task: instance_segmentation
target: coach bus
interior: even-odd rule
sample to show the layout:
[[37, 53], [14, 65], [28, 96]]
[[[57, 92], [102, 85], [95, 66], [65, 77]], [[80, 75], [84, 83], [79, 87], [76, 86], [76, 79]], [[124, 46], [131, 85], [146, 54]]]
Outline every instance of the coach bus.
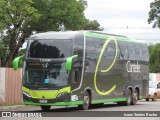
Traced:
[[81, 109], [86, 110], [94, 104], [103, 104], [109, 102], [113, 102], [119, 105], [135, 105], [139, 99], [143, 99], [148, 95], [149, 77], [149, 69], [148, 62], [149, 64], [148, 48], [146, 43], [133, 40], [123, 36], [108, 34], [102, 32], [92, 31], [64, 31], [62, 32], [49, 32], [41, 33], [33, 35], [29, 38], [25, 55], [20, 56], [14, 59], [13, 64], [13, 69], [17, 71], [19, 62], [23, 59], [24, 60], [22, 78], [23, 78], [22, 83], [23, 100], [25, 105], [35, 105], [40, 106], [42, 110], [49, 110], [51, 106], [68, 106], [77, 105]]

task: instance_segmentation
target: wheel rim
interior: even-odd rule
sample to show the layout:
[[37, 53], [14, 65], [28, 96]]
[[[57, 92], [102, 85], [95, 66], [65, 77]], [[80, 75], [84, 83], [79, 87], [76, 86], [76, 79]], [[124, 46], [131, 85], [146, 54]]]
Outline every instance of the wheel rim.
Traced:
[[129, 94], [128, 101], [129, 105], [131, 101], [131, 96]]
[[138, 100], [138, 96], [137, 92], [134, 92], [134, 102], [136, 103]]
[[129, 106], [131, 104], [132, 98], [130, 91], [128, 94], [128, 98], [127, 103]]
[[88, 96], [84, 96], [84, 105], [87, 106], [89, 105], [89, 97]]

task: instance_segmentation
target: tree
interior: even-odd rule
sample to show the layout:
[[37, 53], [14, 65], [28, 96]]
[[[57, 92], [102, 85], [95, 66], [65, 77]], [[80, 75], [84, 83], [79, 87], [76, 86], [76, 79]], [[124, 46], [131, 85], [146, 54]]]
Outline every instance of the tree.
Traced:
[[2, 66], [11, 67], [12, 65], [12, 60], [17, 56], [19, 49], [23, 44], [26, 38], [27, 38], [31, 35], [33, 31], [40, 32], [48, 31], [52, 30], [57, 31], [63, 26], [64, 29], [74, 30], [78, 30], [83, 29], [85, 21], [84, 13], [87, 3], [83, 0], [40, 0], [42, 1], [36, 0], [0, 0], [0, 21], [4, 26], [3, 30], [7, 31], [6, 32], [6, 35], [2, 41], [4, 42], [1, 42], [5, 45], [6, 51], [7, 56], [5, 57], [3, 61], [5, 61]]
[[83, 29], [83, 25], [84, 25], [86, 19], [84, 15], [84, 11], [87, 5], [86, 1], [82, 0], [44, 0], [38, 1], [40, 0], [34, 0], [34, 6], [38, 11], [41, 15], [40, 19], [39, 19], [37, 24], [33, 23], [34, 29], [39, 32], [50, 31], [50, 30], [59, 31], [62, 25], [62, 28], [63, 26], [65, 30], [79, 30]]
[[155, 44], [157, 45], [150, 45], [149, 48], [149, 58], [150, 58], [149, 62], [150, 72], [155, 73], [160, 72], [160, 44]]
[[18, 54], [19, 49], [23, 44], [25, 40], [25, 38], [29, 36], [32, 32], [33, 31], [25, 31], [29, 29], [29, 23], [31, 23], [37, 21], [40, 16], [35, 8], [32, 7], [33, 3], [32, 0], [0, 0], [0, 22], [4, 24], [5, 25], [4, 29], [6, 30], [6, 34], [7, 34], [4, 40], [2, 41], [6, 42], [6, 38], [9, 38], [7, 39], [8, 45], [5, 47], [9, 49], [8, 50], [7, 56], [5, 60], [4, 66], [9, 67], [11, 67], [13, 58]]
[[90, 21], [84, 17], [84, 10], [85, 10], [87, 6], [87, 2], [84, 0], [0, 0], [0, 30], [3, 30], [4, 34], [4, 36], [0, 44], [1, 44], [0, 51], [1, 49], [0, 57], [2, 66], [8, 67], [12, 67], [12, 61], [18, 54], [20, 48], [28, 37], [35, 32], [56, 31], [58, 31], [62, 29], [65, 30], [80, 30], [85, 29], [100, 30], [102, 29], [99, 29], [100, 24], [96, 21]]
[[150, 8], [148, 22], [149, 24], [153, 22], [155, 22], [153, 24], [153, 28], [157, 27], [160, 28], [160, 0], [153, 0], [155, 1], [150, 4]]
[[103, 28], [100, 28], [100, 24], [96, 21], [98, 20], [95, 20], [91, 21], [87, 19], [85, 25], [84, 26], [84, 30], [94, 30], [103, 31]]

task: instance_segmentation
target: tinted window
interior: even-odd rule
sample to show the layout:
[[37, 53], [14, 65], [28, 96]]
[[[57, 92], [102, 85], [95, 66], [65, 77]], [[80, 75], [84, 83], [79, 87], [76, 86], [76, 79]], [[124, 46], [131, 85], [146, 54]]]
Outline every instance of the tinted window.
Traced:
[[140, 48], [136, 47], [135, 49], [134, 47], [134, 51], [136, 55], [140, 55]]
[[140, 47], [141, 46], [137, 44], [135, 48], [134, 46], [135, 59], [136, 60], [142, 60], [141, 52]]
[[88, 38], [86, 41], [86, 55], [88, 59], [96, 59], [97, 55], [96, 57], [96, 48], [95, 50], [96, 46], [95, 48], [95, 42], [94, 38], [92, 39], [93, 38]]
[[126, 42], [120, 42], [118, 43], [119, 45], [119, 53], [120, 51], [119, 58], [122, 59], [128, 59], [128, 52]]
[[143, 46], [145, 45], [141, 46], [142, 59], [142, 60], [147, 61], [148, 61], [149, 57], [148, 54], [148, 50], [147, 46]]
[[33, 40], [32, 42], [31, 40], [29, 52], [29, 57], [34, 58], [63, 58], [71, 56], [72, 47], [72, 43], [71, 40]]
[[160, 83], [158, 83], [157, 86], [158, 89], [160, 89]]
[[133, 51], [134, 45], [135, 44], [128, 42], [127, 45], [127, 47], [129, 55], [129, 60], [135, 60], [134, 49]]
[[77, 36], [74, 40], [74, 53], [72, 53], [78, 55], [78, 58], [81, 59], [83, 58], [84, 46], [84, 40], [83, 36]]
[[104, 53], [103, 57], [106, 57], [108, 59], [114, 59], [116, 51], [115, 44], [115, 42], [114, 41], [110, 41], [107, 46], [106, 49], [106, 54]]

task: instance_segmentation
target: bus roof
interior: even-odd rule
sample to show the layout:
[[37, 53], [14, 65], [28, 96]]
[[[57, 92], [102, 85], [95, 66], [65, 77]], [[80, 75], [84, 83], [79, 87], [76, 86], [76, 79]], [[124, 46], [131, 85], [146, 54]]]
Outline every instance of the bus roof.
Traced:
[[31, 40], [36, 39], [40, 40], [43, 39], [72, 39], [76, 37], [74, 36], [81, 35], [79, 34], [83, 35], [83, 32], [85, 32], [85, 35], [91, 37], [99, 38], [103, 38], [105, 39], [109, 37], [114, 37], [118, 39], [116, 40], [123, 41], [131, 42], [140, 43], [145, 43], [145, 41], [142, 41], [131, 39], [125, 36], [112, 34], [108, 34], [100, 31], [95, 31], [90, 30], [86, 31], [64, 31], [57, 32], [53, 31], [41, 33], [36, 34], [31, 36], [29, 39], [33, 39]]
[[31, 36], [29, 39], [40, 39], [38, 40], [45, 39], [72, 39], [78, 34], [83, 34], [83, 31], [61, 31], [59, 32], [51, 31], [49, 32], [39, 33]]

